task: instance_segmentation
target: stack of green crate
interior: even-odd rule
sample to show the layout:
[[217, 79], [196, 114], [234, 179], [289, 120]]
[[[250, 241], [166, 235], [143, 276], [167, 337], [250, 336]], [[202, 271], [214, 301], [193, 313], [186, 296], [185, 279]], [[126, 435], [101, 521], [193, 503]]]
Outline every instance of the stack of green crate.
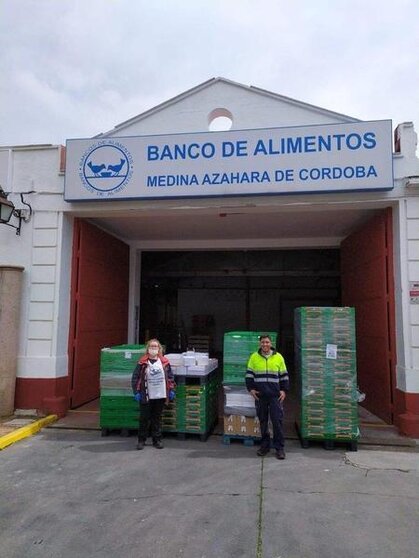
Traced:
[[177, 415], [178, 415], [177, 411], [178, 405], [176, 399], [173, 401], [168, 403], [164, 408], [162, 416], [162, 430], [165, 432], [177, 432], [177, 422], [178, 420]]
[[176, 412], [175, 431], [180, 432], [184, 431], [185, 427], [185, 407], [186, 393], [184, 380], [184, 376], [175, 376], [176, 388], [176, 399], [175, 397]]
[[296, 366], [299, 380], [301, 409], [299, 424], [300, 435], [302, 439], [346, 441], [356, 440], [359, 436], [359, 428], [357, 402], [355, 319], [354, 308], [344, 307], [303, 307], [295, 310], [295, 326]]
[[183, 407], [182, 396], [181, 394], [182, 390], [182, 386], [176, 386], [175, 389], [176, 396], [174, 400], [170, 402], [164, 407], [162, 417], [162, 428], [163, 432], [178, 432], [178, 427], [179, 417], [183, 417], [182, 411]]
[[193, 433], [206, 434], [211, 430], [217, 419], [217, 395], [220, 384], [217, 371], [214, 371], [204, 378], [183, 377], [182, 383], [178, 383], [176, 391], [177, 419], [177, 431], [181, 433]]
[[138, 404], [133, 398], [131, 383], [132, 374], [139, 359], [145, 352], [145, 345], [131, 345], [127, 344], [101, 349], [100, 376], [100, 427], [103, 429], [137, 429], [139, 410]]
[[244, 385], [247, 365], [251, 353], [257, 351], [259, 347], [259, 339], [260, 335], [269, 335], [272, 341], [272, 344], [275, 348], [277, 336], [276, 332], [233, 331], [224, 333], [223, 364], [223, 380], [224, 384], [240, 385]]

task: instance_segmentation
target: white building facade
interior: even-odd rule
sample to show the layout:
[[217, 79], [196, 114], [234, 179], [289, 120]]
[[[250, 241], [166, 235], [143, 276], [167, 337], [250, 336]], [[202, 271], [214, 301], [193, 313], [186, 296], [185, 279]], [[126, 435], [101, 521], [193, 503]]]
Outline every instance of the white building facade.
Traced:
[[[393, 131], [389, 121], [365, 122], [255, 88], [216, 77], [95, 138], [69, 140], [66, 146], [5, 147], [0, 149], [0, 183], [16, 207], [21, 207], [20, 192], [33, 209], [32, 219], [22, 225], [20, 237], [12, 227], [0, 225], [0, 266], [24, 266], [15, 406], [62, 414], [98, 396], [100, 347], [135, 342], [144, 338], [146, 303], [141, 294], [142, 254], [178, 252], [278, 252], [335, 251], [341, 260], [339, 303], [356, 307], [360, 386], [366, 393], [366, 407], [408, 436], [419, 437], [419, 164], [416, 154], [417, 136], [411, 123], [402, 123]], [[209, 128], [217, 117], [227, 117], [233, 123], [229, 131], [209, 132]], [[289, 309], [300, 302], [295, 295], [286, 298]], [[306, 292], [300, 301], [310, 306], [310, 295]], [[273, 313], [269, 304], [260, 312]], [[279, 337], [284, 324], [278, 319]]]

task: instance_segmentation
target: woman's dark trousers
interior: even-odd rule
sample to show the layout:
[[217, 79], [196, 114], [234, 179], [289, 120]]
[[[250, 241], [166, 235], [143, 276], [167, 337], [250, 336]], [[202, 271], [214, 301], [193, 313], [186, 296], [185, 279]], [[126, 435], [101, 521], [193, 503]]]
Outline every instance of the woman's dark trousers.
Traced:
[[154, 443], [161, 440], [162, 436], [162, 415], [165, 403], [165, 399], [153, 399], [146, 403], [140, 403], [139, 429], [138, 432], [138, 440], [145, 442], [150, 431], [153, 442]]

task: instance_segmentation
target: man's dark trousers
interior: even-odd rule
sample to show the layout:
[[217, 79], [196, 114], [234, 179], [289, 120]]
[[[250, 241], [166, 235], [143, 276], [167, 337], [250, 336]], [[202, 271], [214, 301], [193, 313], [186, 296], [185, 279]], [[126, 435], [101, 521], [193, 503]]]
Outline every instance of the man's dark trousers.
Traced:
[[255, 401], [257, 415], [259, 419], [261, 432], [261, 449], [270, 449], [269, 419], [270, 417], [273, 429], [273, 441], [272, 445], [275, 450], [284, 449], [283, 418], [283, 411], [282, 404], [277, 397], [266, 397], [260, 396], [259, 400]]

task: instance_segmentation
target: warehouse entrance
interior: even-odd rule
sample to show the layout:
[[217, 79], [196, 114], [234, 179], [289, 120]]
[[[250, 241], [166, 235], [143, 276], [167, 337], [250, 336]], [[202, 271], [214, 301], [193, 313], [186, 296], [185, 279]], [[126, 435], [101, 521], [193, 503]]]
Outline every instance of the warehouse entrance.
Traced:
[[[164, 342], [168, 351], [177, 352], [192, 346], [201, 350], [208, 349], [214, 357], [222, 359], [224, 333], [228, 331], [277, 331], [279, 348], [292, 372], [294, 365], [294, 309], [301, 306], [354, 306], [356, 310], [358, 373], [359, 387], [366, 395], [365, 407], [388, 423], [393, 423], [393, 398], [395, 391], [395, 365], [394, 288], [393, 282], [391, 208], [373, 214], [338, 246], [319, 249], [267, 249], [260, 242], [258, 249], [242, 249], [204, 250], [189, 244], [189, 250], [169, 249], [170, 240], [161, 239], [155, 249], [141, 249], [137, 268], [138, 282], [131, 285], [131, 292], [139, 291], [139, 321], [135, 322], [137, 304], [129, 294], [129, 246], [82, 219], [76, 221], [72, 273], [72, 297], [69, 351], [72, 408], [99, 396], [99, 347], [128, 342], [141, 342], [154, 335]], [[157, 231], [174, 239], [179, 232], [179, 217], [161, 221], [170, 228]], [[284, 222], [286, 218], [266, 215], [259, 223]], [[152, 231], [145, 216], [138, 220], [142, 231]], [[135, 325], [131, 334], [127, 330], [129, 308]], [[182, 215], [182, 227], [186, 228], [195, 218]], [[128, 227], [132, 226], [128, 220], [118, 222]], [[327, 227], [328, 219], [324, 214], [323, 229]]]
[[278, 348], [291, 363], [293, 359], [293, 312], [296, 307], [308, 305], [335, 306], [341, 304], [340, 271], [340, 259], [339, 250], [260, 250], [256, 251], [231, 251], [143, 252], [142, 259], [140, 342], [153, 335], [165, 341], [170, 352], [207, 343], [212, 354], [221, 359], [223, 347], [223, 336], [226, 331], [275, 331], [279, 333]]
[[354, 306], [356, 310], [357, 332], [358, 376], [360, 388], [367, 395], [365, 406], [388, 423], [393, 423], [393, 395], [395, 388], [394, 286], [393, 282], [391, 209], [376, 215], [354, 233], [345, 239], [340, 249], [208, 251], [143, 251], [141, 259], [142, 277], [141, 281], [140, 342], [154, 335], [166, 343], [168, 351], [181, 351], [191, 347], [203, 350], [207, 347], [214, 357], [222, 359], [224, 333], [228, 331], [278, 331], [277, 349], [284, 355], [290, 371], [294, 369], [294, 309], [301, 306]]

